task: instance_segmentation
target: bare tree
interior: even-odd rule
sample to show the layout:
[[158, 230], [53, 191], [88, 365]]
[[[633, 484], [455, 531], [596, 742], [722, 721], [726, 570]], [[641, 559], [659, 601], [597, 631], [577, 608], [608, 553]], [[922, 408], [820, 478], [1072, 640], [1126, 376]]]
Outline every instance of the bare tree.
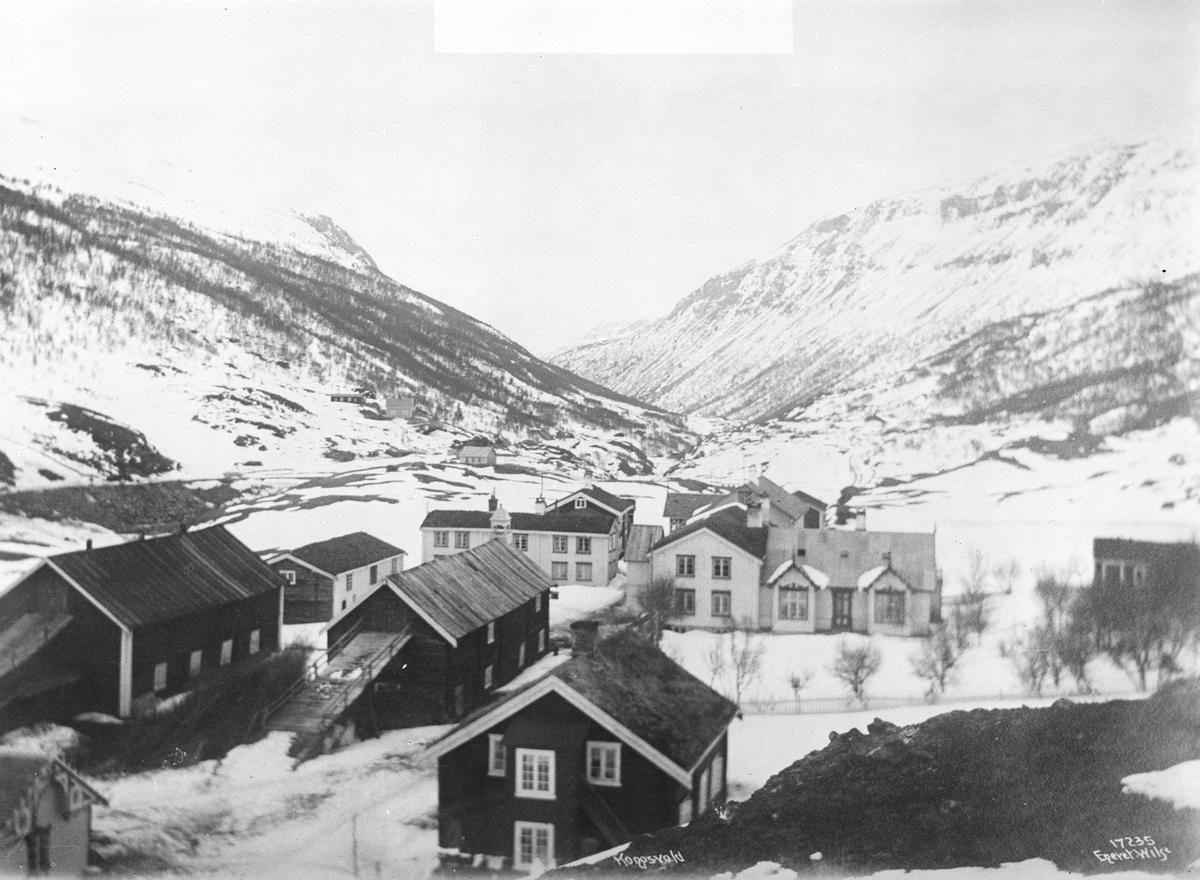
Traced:
[[674, 613], [675, 589], [674, 578], [658, 577], [642, 588], [637, 597], [638, 604], [648, 616], [647, 625], [651, 641], [656, 645], [660, 643], [663, 629]]
[[865, 684], [881, 668], [882, 658], [880, 651], [868, 641], [864, 642], [859, 641], [853, 642], [844, 639], [839, 643], [838, 655], [829, 671], [848, 686], [857, 700], [863, 701]]
[[991, 615], [989, 605], [991, 580], [987, 560], [982, 552], [976, 549], [971, 551], [968, 557], [968, 569], [960, 580], [962, 589], [954, 609], [953, 616], [955, 631], [964, 649], [969, 636], [975, 635], [977, 644], [991, 624]]
[[705, 658], [710, 674], [710, 680], [709, 687], [715, 689], [719, 680], [723, 678], [727, 665], [727, 658], [723, 634], [718, 634], [716, 639], [706, 653]]
[[805, 669], [798, 672], [793, 670], [789, 673], [787, 681], [793, 692], [795, 700], [799, 701], [801, 691], [809, 684], [813, 676], [812, 670]]
[[710, 686], [715, 688], [718, 681], [728, 673], [732, 683], [732, 699], [740, 704], [743, 694], [761, 678], [765, 645], [748, 619], [720, 634], [705, 656], [710, 673]]
[[1001, 656], [1008, 658], [1012, 664], [1022, 685], [1030, 695], [1040, 695], [1044, 687], [1045, 680], [1049, 672], [1050, 636], [1045, 626], [1039, 625], [1031, 629], [1028, 633], [1016, 635], [1000, 643]]
[[956, 675], [955, 669], [965, 650], [957, 634], [953, 623], [943, 623], [935, 628], [931, 635], [923, 639], [919, 650], [910, 656], [910, 662], [915, 673], [929, 682], [928, 697], [935, 699], [943, 693], [948, 685], [954, 681]]
[[1021, 578], [1022, 570], [1020, 564], [1015, 558], [1010, 558], [1007, 562], [998, 564], [993, 570], [993, 574], [996, 581], [1002, 587], [1005, 594], [1012, 595], [1016, 582]]

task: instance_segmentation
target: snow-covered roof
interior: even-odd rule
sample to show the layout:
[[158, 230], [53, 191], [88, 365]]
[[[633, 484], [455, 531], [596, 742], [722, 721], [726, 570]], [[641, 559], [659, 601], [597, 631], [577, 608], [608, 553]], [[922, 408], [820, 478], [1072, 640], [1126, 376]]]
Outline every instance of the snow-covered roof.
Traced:
[[884, 565], [869, 569], [858, 577], [857, 586], [860, 590], [868, 588], [876, 580], [888, 569], [888, 566]]
[[794, 564], [789, 560], [780, 564], [768, 578], [767, 583], [773, 583], [787, 571]]
[[799, 567], [803, 572], [816, 587], [820, 589], [828, 588], [830, 582], [830, 577], [824, 572], [812, 566], [802, 563]]

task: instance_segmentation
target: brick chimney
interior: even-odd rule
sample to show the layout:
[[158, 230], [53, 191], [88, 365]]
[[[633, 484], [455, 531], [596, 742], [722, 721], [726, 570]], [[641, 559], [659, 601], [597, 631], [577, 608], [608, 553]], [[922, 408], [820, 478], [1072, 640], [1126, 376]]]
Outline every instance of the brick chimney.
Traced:
[[594, 620], [580, 620], [571, 623], [570, 627], [572, 631], [572, 653], [577, 656], [594, 653], [597, 637], [599, 622]]

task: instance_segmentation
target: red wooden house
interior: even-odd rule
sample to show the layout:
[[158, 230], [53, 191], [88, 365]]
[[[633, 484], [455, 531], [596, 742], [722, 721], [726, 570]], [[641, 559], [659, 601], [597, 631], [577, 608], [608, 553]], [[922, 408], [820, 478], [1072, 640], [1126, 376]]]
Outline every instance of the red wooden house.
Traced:
[[737, 706], [707, 687], [655, 648], [628, 631], [596, 643], [594, 622], [579, 629], [573, 656], [547, 657], [489, 704], [473, 713], [427, 750], [438, 759], [439, 799], [439, 842], [447, 858], [478, 867], [527, 869], [564, 863], [626, 841], [636, 835], [687, 822], [726, 795], [727, 728], [738, 713]]

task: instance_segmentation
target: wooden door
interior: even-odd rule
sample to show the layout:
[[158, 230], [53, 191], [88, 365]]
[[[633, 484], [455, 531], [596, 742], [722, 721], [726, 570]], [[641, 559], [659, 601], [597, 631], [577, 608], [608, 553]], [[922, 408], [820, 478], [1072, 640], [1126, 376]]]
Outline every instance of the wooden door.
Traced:
[[845, 631], [850, 629], [852, 625], [852, 610], [853, 590], [843, 589], [835, 589], [831, 591], [832, 597], [832, 615], [831, 628], [835, 631]]

